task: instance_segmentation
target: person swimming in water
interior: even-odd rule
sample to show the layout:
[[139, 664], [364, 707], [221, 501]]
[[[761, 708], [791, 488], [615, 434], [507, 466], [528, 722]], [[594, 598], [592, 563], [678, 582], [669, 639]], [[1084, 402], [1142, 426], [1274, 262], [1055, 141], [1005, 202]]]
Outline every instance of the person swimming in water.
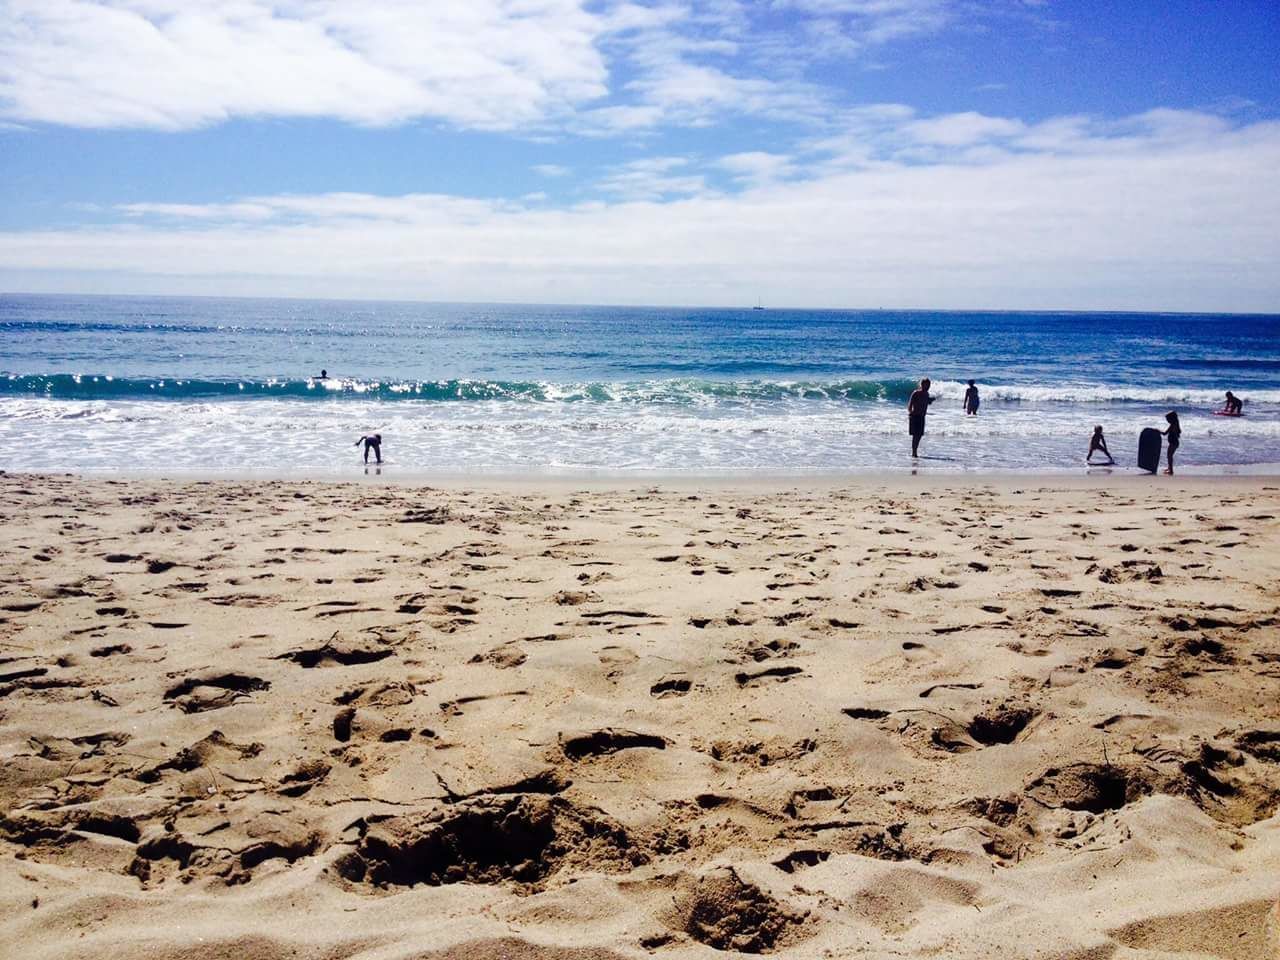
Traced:
[[364, 445], [364, 450], [363, 455], [364, 463], [367, 464], [370, 451], [372, 450], [375, 455], [377, 464], [382, 464], [381, 451], [380, 453], [381, 441], [381, 434], [365, 435], [360, 438], [355, 442], [355, 446], [359, 446], [362, 442]]
[[966, 415], [977, 415], [980, 404], [980, 399], [979, 392], [974, 380], [970, 379], [968, 382], [968, 387], [964, 393], [963, 406]]
[[1180, 436], [1181, 430], [1178, 415], [1174, 410], [1166, 414], [1166, 419], [1169, 425], [1167, 429], [1163, 432], [1167, 438], [1167, 468], [1164, 473], [1171, 476], [1174, 472], [1173, 466], [1174, 454], [1180, 444]]
[[1103, 427], [1100, 425], [1096, 425], [1089, 444], [1089, 449], [1086, 458], [1086, 464], [1093, 464], [1092, 457], [1096, 451], [1107, 457], [1106, 463], [1101, 465], [1113, 465], [1115, 462], [1107, 447], [1103, 433]]

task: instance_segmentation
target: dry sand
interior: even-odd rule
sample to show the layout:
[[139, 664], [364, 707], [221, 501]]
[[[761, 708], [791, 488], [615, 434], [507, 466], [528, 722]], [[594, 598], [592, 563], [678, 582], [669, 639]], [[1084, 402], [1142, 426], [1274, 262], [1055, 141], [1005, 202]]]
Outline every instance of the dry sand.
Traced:
[[1267, 958], [1266, 918], [1280, 884], [1280, 486], [1275, 480], [876, 479], [792, 489], [431, 489], [301, 483], [113, 481], [1, 475], [0, 652], [0, 937], [5, 957], [236, 958], [711, 958], [735, 950], [799, 957], [1100, 958]]

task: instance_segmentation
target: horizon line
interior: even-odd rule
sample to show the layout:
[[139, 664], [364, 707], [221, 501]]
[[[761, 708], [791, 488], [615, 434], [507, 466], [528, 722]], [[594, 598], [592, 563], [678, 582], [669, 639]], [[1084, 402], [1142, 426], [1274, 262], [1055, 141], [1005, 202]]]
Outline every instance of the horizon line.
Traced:
[[[0, 297], [72, 297], [116, 299], [279, 301], [330, 303], [408, 304], [446, 306], [566, 307], [604, 309], [701, 310], [756, 312], [757, 304], [727, 305], [558, 302], [488, 300], [439, 300], [361, 297], [326, 297], [157, 293], [99, 293], [32, 291], [0, 291]], [[759, 306], [765, 312], [904, 313], [992, 314], [1099, 314], [1181, 316], [1280, 317], [1280, 311], [1235, 311], [1113, 308], [1067, 308], [973, 307], [969, 308], [884, 306], [866, 307], [835, 307]]]

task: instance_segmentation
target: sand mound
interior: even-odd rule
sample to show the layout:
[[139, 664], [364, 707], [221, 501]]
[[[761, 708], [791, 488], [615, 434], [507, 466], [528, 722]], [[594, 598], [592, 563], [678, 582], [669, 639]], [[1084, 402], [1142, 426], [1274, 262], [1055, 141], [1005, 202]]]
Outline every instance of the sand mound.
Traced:
[[677, 887], [667, 921], [672, 927], [699, 942], [718, 950], [748, 953], [770, 953], [803, 937], [807, 912], [791, 910], [752, 884], [743, 881], [733, 868], [725, 868], [709, 874], [683, 878]]

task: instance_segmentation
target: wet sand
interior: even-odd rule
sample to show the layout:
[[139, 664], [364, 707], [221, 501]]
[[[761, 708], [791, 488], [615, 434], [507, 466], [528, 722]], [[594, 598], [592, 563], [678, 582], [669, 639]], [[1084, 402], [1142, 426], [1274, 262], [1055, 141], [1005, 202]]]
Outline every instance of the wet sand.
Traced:
[[714, 957], [736, 951], [795, 957], [1270, 958], [1266, 918], [1280, 890], [1280, 491], [1275, 478], [888, 478], [733, 488], [729, 483], [394, 486], [319, 483], [155, 481], [0, 475], [0, 940], [17, 957], [516, 958]]

